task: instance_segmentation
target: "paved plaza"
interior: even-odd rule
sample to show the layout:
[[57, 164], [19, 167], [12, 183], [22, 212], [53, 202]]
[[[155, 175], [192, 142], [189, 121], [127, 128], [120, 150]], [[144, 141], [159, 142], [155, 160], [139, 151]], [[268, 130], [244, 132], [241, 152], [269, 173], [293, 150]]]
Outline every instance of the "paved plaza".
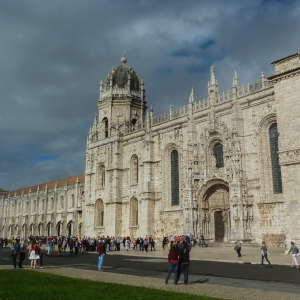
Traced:
[[[84, 278], [94, 280], [154, 288], [187, 293], [219, 297], [226, 299], [298, 299], [300, 292], [300, 269], [290, 269], [290, 256], [284, 255], [284, 248], [269, 248], [270, 259], [274, 267], [269, 269], [266, 265], [263, 269], [259, 267], [260, 259], [260, 247], [242, 247], [242, 257], [238, 258], [232, 247], [221, 247], [193, 248], [191, 252], [192, 265], [189, 273], [189, 283], [186, 287], [181, 280], [178, 286], [173, 286], [171, 277], [168, 285], [163, 284], [168, 269], [167, 258], [168, 250], [157, 246], [155, 251], [144, 252], [140, 251], [126, 251], [122, 247], [121, 251], [111, 251], [106, 255], [104, 263], [104, 272], [97, 272], [97, 252], [79, 253], [77, 257], [70, 257], [69, 252], [63, 252], [61, 257], [57, 257], [55, 251], [52, 257], [44, 256], [44, 268], [35, 270], [39, 272], [45, 272], [78, 278]], [[8, 249], [4, 249], [0, 254], [0, 269], [12, 268], [12, 262], [8, 255]], [[29, 268], [28, 260], [25, 261], [25, 269]]]

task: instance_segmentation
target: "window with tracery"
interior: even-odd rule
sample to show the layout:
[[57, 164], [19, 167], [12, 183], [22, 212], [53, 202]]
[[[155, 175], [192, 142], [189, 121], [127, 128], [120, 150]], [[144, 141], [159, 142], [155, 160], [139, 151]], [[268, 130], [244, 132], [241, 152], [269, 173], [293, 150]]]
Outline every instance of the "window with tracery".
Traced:
[[95, 204], [95, 227], [102, 227], [104, 224], [104, 204], [102, 200], [100, 199], [98, 199]]
[[138, 182], [138, 159], [137, 155], [133, 155], [131, 159], [131, 184], [137, 184]]
[[134, 199], [131, 199], [130, 204], [130, 216], [131, 224], [129, 225], [134, 226], [138, 226], [138, 202], [136, 198], [132, 198]]
[[270, 150], [271, 166], [272, 172], [273, 192], [274, 194], [278, 194], [282, 193], [282, 186], [281, 169], [279, 163], [279, 159], [278, 150], [279, 152], [278, 145], [278, 136], [279, 136], [277, 128], [277, 123], [274, 123], [270, 126], [269, 131], [269, 138]]
[[98, 188], [104, 188], [105, 186], [105, 166], [103, 165], [99, 165], [98, 168]]
[[61, 196], [61, 207], [63, 210], [64, 206], [64, 198], [65, 197]]
[[171, 153], [171, 158], [170, 156], [171, 162], [171, 205], [179, 205], [179, 161], [178, 152], [177, 150], [173, 150]]
[[216, 167], [218, 168], [222, 168], [224, 167], [223, 150], [223, 145], [219, 143], [215, 145], [213, 151], [214, 151], [214, 155], [216, 160]]

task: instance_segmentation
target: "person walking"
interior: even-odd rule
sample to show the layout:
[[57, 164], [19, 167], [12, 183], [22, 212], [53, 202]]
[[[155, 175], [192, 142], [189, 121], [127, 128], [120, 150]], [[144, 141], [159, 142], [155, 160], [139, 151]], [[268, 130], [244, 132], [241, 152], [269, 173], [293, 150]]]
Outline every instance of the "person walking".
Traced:
[[238, 240], [236, 243], [234, 250], [236, 250], [238, 255], [238, 257], [239, 257], [243, 256], [241, 254], [241, 242]]
[[130, 240], [128, 236], [125, 242], [125, 246], [127, 252], [128, 251], [130, 247]]
[[32, 239], [31, 246], [28, 253], [29, 258], [31, 261], [31, 269], [36, 269], [36, 260], [39, 259], [39, 255], [37, 254], [36, 253], [38, 247], [36, 242], [35, 239]]
[[43, 267], [43, 257], [44, 249], [42, 249], [42, 241], [39, 241], [39, 245], [38, 243], [39, 249], [39, 254], [40, 260], [39, 258], [40, 265], [40, 269], [44, 268]]
[[58, 239], [57, 245], [58, 247], [58, 252], [57, 256], [61, 256], [61, 252], [63, 245], [61, 239]]
[[269, 267], [272, 268], [272, 265], [268, 258], [268, 253], [266, 245], [264, 241], [262, 242], [261, 251], [262, 256], [261, 263], [261, 267], [263, 267], [264, 261], [265, 258], [268, 263], [269, 263]]
[[47, 246], [47, 250], [48, 248], [47, 254], [48, 256], [52, 256], [52, 252], [54, 247], [54, 243], [52, 239], [52, 238], [48, 241]]
[[21, 240], [20, 247], [20, 256], [18, 266], [20, 268], [24, 268], [23, 265], [24, 260], [25, 260], [27, 249], [26, 250], [27, 246], [26, 243], [26, 239], [25, 237]]
[[190, 250], [186, 241], [184, 239], [182, 242], [181, 250], [180, 248], [181, 255], [181, 259], [180, 264], [181, 266], [179, 270], [178, 269], [178, 273], [177, 284], [183, 271], [184, 275], [184, 284], [187, 285], [188, 281], [188, 274], [190, 262]]
[[201, 237], [201, 241], [199, 245], [202, 249], [203, 248], [205, 247], [205, 239], [203, 234], [202, 233], [200, 239]]
[[99, 239], [97, 248], [99, 256], [98, 261], [98, 271], [103, 271], [103, 268], [102, 268], [104, 260], [104, 255], [106, 255], [106, 248], [103, 240], [100, 240]]
[[16, 266], [16, 261], [18, 254], [20, 251], [20, 245], [18, 240], [16, 239], [14, 239], [12, 243], [12, 245], [13, 245], [11, 249], [12, 253], [11, 255], [13, 259], [13, 267], [15, 270]]
[[290, 252], [292, 255], [292, 266], [290, 267], [295, 268], [293, 267], [299, 268], [299, 266], [297, 260], [297, 256], [299, 252], [299, 250], [293, 241], [292, 243], [291, 241], [291, 246], [289, 252], [288, 251], [287, 256]]
[[165, 284], [167, 284], [172, 272], [174, 272], [174, 284], [177, 285], [178, 271], [178, 266], [181, 259], [181, 254], [178, 247], [176, 243], [174, 243], [171, 248], [168, 255], [169, 267], [169, 269], [165, 280]]

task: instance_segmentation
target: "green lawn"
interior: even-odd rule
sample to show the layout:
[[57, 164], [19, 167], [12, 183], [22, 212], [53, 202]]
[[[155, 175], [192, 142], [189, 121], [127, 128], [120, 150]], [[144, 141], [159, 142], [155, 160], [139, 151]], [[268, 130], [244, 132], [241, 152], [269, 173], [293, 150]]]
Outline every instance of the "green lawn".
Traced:
[[[26, 270], [13, 269], [15, 270], [0, 270], [0, 300], [9, 299], [42, 299], [46, 300], [91, 299], [102, 299], [106, 300], [115, 299], [141, 300], [150, 299], [157, 300], [170, 299], [175, 300], [179, 299], [190, 300], [219, 300], [216, 298], [206, 297], [166, 291], [147, 288], [100, 282], [82, 279], [78, 279]], [[180, 285], [178, 289], [180, 292]]]

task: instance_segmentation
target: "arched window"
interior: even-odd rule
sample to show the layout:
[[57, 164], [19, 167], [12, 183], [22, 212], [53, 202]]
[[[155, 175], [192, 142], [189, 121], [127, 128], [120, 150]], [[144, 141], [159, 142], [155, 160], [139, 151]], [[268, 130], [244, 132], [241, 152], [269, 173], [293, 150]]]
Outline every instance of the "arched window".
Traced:
[[108, 136], [108, 120], [105, 116], [105, 119], [104, 117], [102, 121], [104, 125], [105, 134], [105, 138], [109, 137]]
[[138, 159], [137, 155], [133, 155], [131, 159], [131, 184], [137, 184], [138, 182]]
[[104, 224], [104, 204], [102, 200], [100, 199], [98, 199], [95, 204], [95, 227], [102, 227]]
[[74, 208], [75, 206], [75, 198], [74, 194], [72, 194], [71, 199], [72, 203], [71, 201], [71, 207]]
[[105, 186], [105, 166], [103, 165], [99, 165], [98, 168], [98, 188], [104, 188]]
[[179, 205], [179, 163], [178, 152], [177, 150], [173, 150], [171, 153], [171, 158], [170, 156], [171, 162], [171, 205]]
[[271, 164], [272, 172], [273, 192], [275, 194], [283, 193], [282, 192], [282, 184], [281, 171], [279, 163], [278, 146], [278, 138], [277, 123], [274, 123], [270, 126], [269, 131], [270, 151]]
[[216, 167], [218, 168], [222, 168], [224, 167], [223, 152], [223, 145], [219, 143], [214, 146], [214, 154], [216, 161]]
[[131, 224], [129, 225], [134, 226], [138, 226], [138, 202], [136, 198], [132, 198], [134, 199], [131, 199], [130, 204], [130, 216]]

